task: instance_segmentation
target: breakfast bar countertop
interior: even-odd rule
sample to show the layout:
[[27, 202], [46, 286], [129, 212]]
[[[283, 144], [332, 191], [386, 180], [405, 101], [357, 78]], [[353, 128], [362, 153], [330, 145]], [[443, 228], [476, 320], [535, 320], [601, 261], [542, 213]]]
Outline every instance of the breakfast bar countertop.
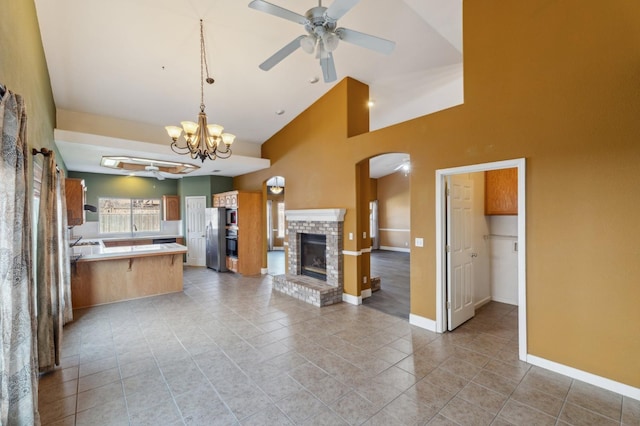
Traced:
[[85, 262], [125, 258], [155, 256], [175, 254], [183, 254], [187, 252], [187, 247], [176, 243], [154, 244], [126, 246], [110, 247], [105, 247], [103, 243], [99, 240], [93, 240], [99, 242], [96, 244], [75, 246], [71, 247], [71, 251], [70, 255], [77, 258], [76, 262]]

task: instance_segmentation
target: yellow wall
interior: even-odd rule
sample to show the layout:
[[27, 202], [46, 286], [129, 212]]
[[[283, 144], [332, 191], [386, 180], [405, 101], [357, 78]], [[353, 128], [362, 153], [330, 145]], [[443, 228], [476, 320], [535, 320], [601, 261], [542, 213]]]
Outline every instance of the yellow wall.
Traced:
[[[424, 237], [425, 248], [412, 247], [411, 272], [411, 313], [435, 320], [435, 171], [439, 169], [523, 157], [527, 157], [527, 277], [528, 351], [534, 355], [640, 388], [640, 261], [638, 213], [640, 198], [640, 2], [625, 0], [570, 0], [560, 1], [466, 0], [463, 11], [465, 104], [374, 132], [347, 138], [357, 114], [347, 106], [362, 101], [364, 89], [352, 80], [345, 80], [263, 145], [263, 157], [272, 159], [273, 169], [234, 178], [234, 185], [241, 189], [259, 189], [264, 178], [276, 174], [287, 178], [287, 208], [317, 208], [346, 207], [345, 234], [357, 228], [356, 164], [362, 160], [386, 152], [408, 152], [411, 157], [411, 218], [412, 237]], [[346, 292], [359, 295], [359, 271], [352, 258], [345, 259]], [[345, 250], [355, 250], [359, 244], [345, 239]]]
[[411, 220], [410, 215], [410, 177], [402, 172], [396, 172], [378, 179], [378, 206], [379, 212], [380, 246], [404, 249], [409, 249], [410, 239], [410, 232], [409, 234]]
[[[35, 8], [33, 1], [14, 1], [3, 2], [0, 17], [0, 83], [4, 84], [9, 90], [22, 96], [25, 100], [27, 115], [27, 141], [29, 147], [55, 149], [53, 134], [56, 118], [55, 109], [48, 71], [45, 60]], [[56, 160], [57, 164], [66, 171], [62, 158], [58, 154]], [[38, 154], [37, 159], [41, 163], [43, 158]]]

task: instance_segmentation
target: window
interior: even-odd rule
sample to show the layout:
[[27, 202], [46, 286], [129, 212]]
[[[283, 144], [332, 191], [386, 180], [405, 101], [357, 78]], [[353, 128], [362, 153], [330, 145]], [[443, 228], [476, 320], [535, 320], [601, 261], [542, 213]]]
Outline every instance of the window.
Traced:
[[99, 198], [99, 233], [106, 233], [145, 232], [154, 231], [160, 231], [161, 209], [160, 199], [139, 199], [117, 198]]
[[285, 203], [280, 201], [277, 205], [278, 213], [277, 234], [277, 238], [284, 238], [285, 234]]

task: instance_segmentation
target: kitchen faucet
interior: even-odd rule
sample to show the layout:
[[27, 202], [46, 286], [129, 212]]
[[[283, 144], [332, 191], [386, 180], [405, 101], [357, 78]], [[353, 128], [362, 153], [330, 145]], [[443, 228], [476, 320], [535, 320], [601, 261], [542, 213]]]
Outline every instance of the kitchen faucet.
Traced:
[[71, 242], [70, 247], [73, 247], [78, 244], [78, 242], [84, 237], [80, 236], [79, 238], [72, 243]]

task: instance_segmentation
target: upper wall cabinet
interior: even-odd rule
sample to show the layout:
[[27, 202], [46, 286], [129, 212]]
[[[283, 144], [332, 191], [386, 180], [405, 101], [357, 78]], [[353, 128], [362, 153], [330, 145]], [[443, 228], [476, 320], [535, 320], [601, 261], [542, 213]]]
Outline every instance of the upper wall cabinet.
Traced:
[[518, 186], [517, 173], [517, 168], [494, 170], [485, 172], [485, 215], [518, 215], [518, 195], [517, 190]]
[[180, 208], [180, 200], [179, 196], [175, 195], [165, 195], [162, 197], [163, 207], [163, 221], [175, 221], [181, 219]]
[[68, 226], [82, 225], [85, 221], [85, 212], [84, 208], [86, 197], [86, 187], [83, 179], [66, 178], [65, 181], [65, 194], [67, 209], [67, 214]]
[[213, 197], [213, 207], [238, 208], [239, 204], [239, 191], [229, 191], [224, 193], [214, 194]]

